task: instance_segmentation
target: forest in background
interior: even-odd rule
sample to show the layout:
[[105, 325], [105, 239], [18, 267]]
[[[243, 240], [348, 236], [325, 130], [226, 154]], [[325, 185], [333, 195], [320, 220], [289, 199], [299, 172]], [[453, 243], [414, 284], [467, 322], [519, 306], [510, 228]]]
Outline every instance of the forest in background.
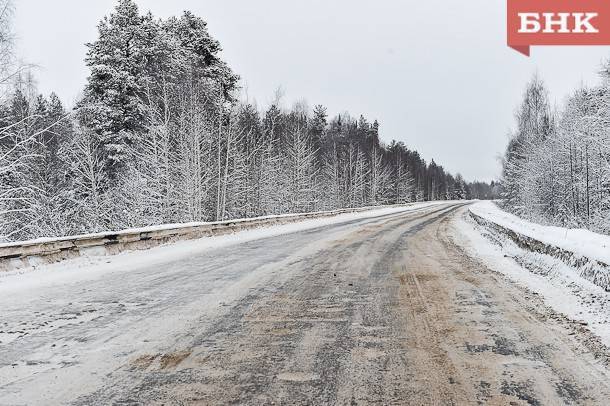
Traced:
[[222, 47], [208, 32], [205, 21], [189, 12], [163, 20], [140, 12], [134, 0], [119, 0], [115, 10], [98, 24], [99, 38], [88, 46], [85, 62], [90, 72], [82, 97], [73, 109], [66, 109], [56, 95], [38, 95], [30, 66], [16, 64], [12, 51], [11, 2], [2, 0], [0, 20], [0, 59], [3, 87], [0, 108], [0, 242], [86, 233], [168, 223], [232, 219], [265, 215], [447, 199], [487, 199], [498, 195], [499, 184], [479, 182], [468, 183], [458, 174], [453, 176], [432, 160], [428, 162], [402, 142], [381, 143], [377, 121], [344, 113], [330, 118], [322, 105], [309, 106], [303, 101], [285, 109], [279, 94], [271, 105], [263, 109], [249, 101], [239, 99], [239, 78], [219, 56]]
[[502, 193], [504, 207], [518, 215], [534, 222], [572, 228], [585, 228], [597, 232], [610, 234], [610, 61], [600, 68], [600, 83], [592, 87], [581, 86], [572, 93], [558, 111], [550, 105], [548, 91], [540, 78], [535, 76], [525, 90], [523, 100], [516, 113], [517, 128], [512, 134], [503, 160]]

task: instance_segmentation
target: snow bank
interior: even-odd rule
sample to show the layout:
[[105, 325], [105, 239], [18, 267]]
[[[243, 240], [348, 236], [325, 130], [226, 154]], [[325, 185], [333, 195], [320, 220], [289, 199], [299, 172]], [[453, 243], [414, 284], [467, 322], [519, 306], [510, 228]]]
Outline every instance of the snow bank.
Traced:
[[[454, 223], [453, 240], [471, 256], [482, 262], [486, 267], [506, 277], [518, 285], [528, 289], [543, 300], [544, 304], [565, 317], [572, 326], [578, 331], [588, 330], [600, 339], [603, 345], [610, 347], [610, 292], [580, 276], [573, 266], [568, 265], [561, 259], [522, 247], [506, 234], [483, 222], [472, 215], [456, 216]], [[516, 218], [487, 203], [481, 204], [472, 205], [473, 212], [500, 221], [504, 216], [514, 222], [504, 226], [541, 228]], [[594, 352], [597, 344], [591, 341]]]
[[492, 202], [486, 201], [474, 204], [469, 209], [470, 214], [475, 221], [508, 237], [520, 247], [535, 252], [549, 255], [559, 259], [576, 270], [581, 276], [610, 292], [610, 236], [603, 235], [581, 229], [572, 229], [534, 224], [502, 210]]

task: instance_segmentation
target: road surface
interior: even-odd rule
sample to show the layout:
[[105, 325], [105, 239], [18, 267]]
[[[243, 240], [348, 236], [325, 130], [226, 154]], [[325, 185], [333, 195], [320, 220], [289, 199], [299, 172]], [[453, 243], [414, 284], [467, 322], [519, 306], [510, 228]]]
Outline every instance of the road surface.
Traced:
[[464, 214], [464, 205], [451, 204], [351, 221], [208, 250], [198, 255], [158, 265], [100, 274], [78, 280], [20, 292], [18, 297], [0, 297], [0, 404], [55, 404], [131, 404], [415, 404], [455, 405], [472, 404], [606, 404], [610, 396], [608, 372], [561, 322], [552, 318], [536, 299], [467, 256], [449, 239], [453, 217]]

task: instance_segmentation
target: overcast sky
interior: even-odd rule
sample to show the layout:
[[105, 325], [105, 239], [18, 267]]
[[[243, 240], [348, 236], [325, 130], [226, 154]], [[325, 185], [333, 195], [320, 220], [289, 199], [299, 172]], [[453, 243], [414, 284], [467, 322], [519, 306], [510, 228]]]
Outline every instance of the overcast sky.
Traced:
[[[513, 126], [513, 115], [527, 81], [537, 71], [549, 87], [553, 101], [559, 104], [570, 91], [582, 83], [597, 83], [597, 69], [610, 52], [608, 47], [560, 47], [534, 48], [529, 59], [505, 46], [505, 0], [425, 0], [398, 1], [320, 0], [298, 1], [274, 0], [138, 0], [141, 11], [151, 11], [157, 17], [176, 15], [187, 9], [204, 18], [211, 33], [223, 46], [223, 57], [242, 78], [249, 97], [265, 107], [272, 99], [275, 89], [281, 85], [285, 90], [286, 106], [303, 97], [311, 105], [324, 104], [331, 114], [348, 111], [355, 117], [362, 114], [371, 120], [379, 119], [382, 139], [387, 142], [396, 139], [419, 151], [427, 161], [433, 159], [453, 173], [461, 172], [467, 179], [492, 180], [500, 173], [497, 157], [505, 148], [507, 131]], [[88, 74], [83, 61], [86, 50], [84, 43], [96, 40], [98, 21], [112, 10], [115, 0], [84, 1], [80, 0], [15, 0], [16, 9], [15, 24], [19, 54], [23, 59], [41, 66], [36, 74], [41, 92], [55, 91], [69, 106], [78, 97]]]

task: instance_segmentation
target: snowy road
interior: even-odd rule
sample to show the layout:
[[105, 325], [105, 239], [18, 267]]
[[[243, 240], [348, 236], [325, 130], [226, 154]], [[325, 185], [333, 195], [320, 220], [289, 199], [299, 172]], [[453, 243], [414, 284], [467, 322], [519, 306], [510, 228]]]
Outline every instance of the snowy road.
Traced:
[[[608, 371], [587, 352], [577, 337], [536, 298], [468, 257], [452, 242], [453, 220], [464, 212], [464, 204], [450, 203], [364, 217], [209, 249], [171, 261], [155, 261], [126, 270], [112, 263], [97, 265], [101, 270], [64, 278], [47, 270], [7, 277], [0, 282], [0, 404], [271, 404], [510, 404], [603, 404], [610, 396]], [[30, 278], [37, 273], [50, 273], [36, 284], [15, 284], [15, 278]]]

